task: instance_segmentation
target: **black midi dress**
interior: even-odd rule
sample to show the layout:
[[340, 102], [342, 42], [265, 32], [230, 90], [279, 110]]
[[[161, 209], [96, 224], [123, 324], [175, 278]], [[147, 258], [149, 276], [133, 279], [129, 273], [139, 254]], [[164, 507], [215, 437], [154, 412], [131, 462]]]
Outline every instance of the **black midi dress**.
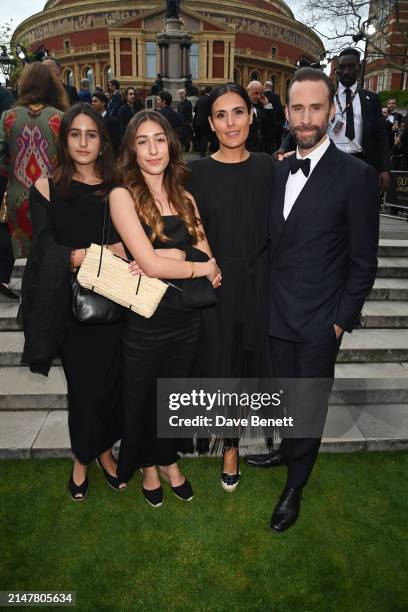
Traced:
[[[139, 467], [147, 467], [155, 465], [171, 465], [177, 461], [179, 452], [187, 452], [192, 450], [192, 441], [183, 439], [157, 438], [157, 425], [156, 384], [158, 378], [189, 378], [192, 373], [193, 363], [197, 353], [201, 327], [201, 310], [183, 306], [181, 292], [169, 286], [152, 318], [147, 319], [131, 311], [126, 314], [124, 325], [122, 350], [124, 383], [124, 410], [123, 431], [118, 463], [118, 475], [121, 480], [128, 481]], [[176, 248], [184, 250], [191, 245], [191, 238], [183, 221], [176, 215], [164, 215], [164, 234], [170, 239], [165, 243], [156, 239], [153, 243], [154, 248]], [[182, 287], [182, 283], [174, 279], [173, 284]], [[150, 233], [149, 227], [144, 225], [146, 235]]]
[[[89, 325], [81, 324], [69, 313], [63, 341], [60, 352], [63, 369], [67, 380], [68, 392], [68, 421], [72, 452], [81, 463], [87, 464], [111, 447], [121, 436], [122, 400], [121, 345], [122, 322], [104, 325]], [[87, 248], [91, 243], [101, 244], [104, 214], [104, 197], [98, 193], [101, 189], [101, 185], [89, 185], [72, 180], [69, 199], [61, 199], [50, 181], [51, 206], [53, 211], [53, 223], [56, 243], [73, 249]], [[109, 243], [113, 244], [121, 241], [115, 231], [111, 227]]]
[[229, 164], [217, 161], [209, 157], [191, 162], [189, 188], [196, 201], [211, 250], [222, 272], [222, 285], [217, 291], [217, 304], [203, 310], [203, 326], [198, 363], [199, 375], [206, 378], [229, 377], [262, 378], [271, 376], [266, 320], [268, 271], [268, 213], [272, 204], [272, 160], [268, 155], [261, 153], [251, 153], [250, 157], [242, 162]]

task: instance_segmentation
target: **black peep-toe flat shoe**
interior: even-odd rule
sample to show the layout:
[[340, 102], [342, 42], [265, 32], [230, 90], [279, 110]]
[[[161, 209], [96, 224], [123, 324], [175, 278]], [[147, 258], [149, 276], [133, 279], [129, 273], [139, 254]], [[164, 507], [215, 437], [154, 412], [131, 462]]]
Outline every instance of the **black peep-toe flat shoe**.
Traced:
[[96, 458], [96, 462], [98, 466], [102, 471], [105, 477], [107, 484], [113, 489], [120, 492], [124, 491], [127, 487], [126, 486], [122, 487], [120, 485], [127, 484], [119, 478], [111, 475], [107, 471], [102, 464], [102, 463], [99, 458]]
[[87, 475], [81, 485], [78, 485], [74, 482], [73, 477], [74, 466], [73, 468], [68, 482], [68, 489], [70, 493], [71, 497], [74, 501], [80, 501], [78, 502], [84, 501], [87, 495], [88, 491], [88, 484], [89, 486]]

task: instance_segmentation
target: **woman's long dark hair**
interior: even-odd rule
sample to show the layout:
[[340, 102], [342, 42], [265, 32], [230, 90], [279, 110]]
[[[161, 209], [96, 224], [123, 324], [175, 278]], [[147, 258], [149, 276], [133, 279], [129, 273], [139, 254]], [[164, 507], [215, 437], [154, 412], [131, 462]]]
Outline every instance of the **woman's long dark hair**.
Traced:
[[167, 238], [164, 233], [164, 225], [161, 214], [147, 183], [137, 163], [136, 144], [136, 135], [140, 125], [149, 120], [159, 125], [166, 136], [169, 149], [169, 163], [164, 172], [164, 178], [163, 182], [170, 204], [184, 222], [195, 244], [204, 237], [192, 203], [186, 194], [186, 184], [189, 172], [183, 159], [180, 142], [167, 120], [158, 111], [142, 110], [134, 115], [127, 127], [122, 144], [120, 156], [118, 163], [118, 177], [119, 183], [127, 187], [131, 193], [139, 216], [153, 230], [149, 238], [152, 242], [157, 238], [164, 242]]
[[19, 83], [19, 92], [17, 105], [41, 104], [51, 106], [60, 110], [65, 111], [69, 105], [69, 100], [64, 88], [55, 74], [48, 66], [39, 62], [35, 62], [26, 66], [23, 71]]
[[251, 111], [251, 101], [247, 92], [245, 88], [239, 84], [233, 83], [227, 83], [214, 88], [211, 92], [208, 97], [208, 115], [211, 116], [212, 114], [212, 107], [216, 100], [220, 97], [228, 93], [235, 93], [240, 96], [243, 100], [249, 112]]
[[64, 115], [61, 123], [59, 135], [57, 142], [57, 163], [53, 175], [53, 179], [60, 194], [64, 197], [68, 197], [70, 183], [75, 172], [75, 165], [69, 154], [67, 141], [69, 131], [74, 120], [78, 115], [83, 114], [91, 118], [95, 122], [101, 143], [101, 153], [95, 163], [96, 176], [100, 178], [107, 187], [111, 186], [115, 179], [115, 160], [109, 135], [105, 126], [102, 116], [98, 113], [87, 103], [79, 103], [72, 106]]

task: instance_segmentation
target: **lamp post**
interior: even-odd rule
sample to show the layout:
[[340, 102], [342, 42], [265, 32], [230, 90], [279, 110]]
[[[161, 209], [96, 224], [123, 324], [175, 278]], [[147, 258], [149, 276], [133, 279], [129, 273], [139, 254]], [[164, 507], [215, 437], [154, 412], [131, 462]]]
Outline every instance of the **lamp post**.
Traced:
[[356, 43], [362, 40], [365, 40], [365, 45], [364, 54], [361, 71], [360, 80], [360, 87], [363, 88], [364, 86], [364, 80], [366, 67], [367, 55], [367, 50], [370, 38], [376, 33], [376, 28], [372, 21], [372, 20], [376, 19], [376, 15], [373, 15], [366, 20], [366, 21], [362, 23], [361, 27], [358, 33], [352, 36], [352, 40]]

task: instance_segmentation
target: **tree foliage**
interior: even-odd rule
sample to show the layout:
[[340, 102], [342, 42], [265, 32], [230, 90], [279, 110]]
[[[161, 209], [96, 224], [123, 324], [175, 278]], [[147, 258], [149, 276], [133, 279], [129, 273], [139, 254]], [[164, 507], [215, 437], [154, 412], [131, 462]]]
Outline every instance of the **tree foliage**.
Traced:
[[[408, 73], [408, 59], [407, 55], [408, 37], [408, 27], [406, 21], [406, 15], [402, 15], [402, 0], [329, 0], [325, 3], [321, 0], [303, 0], [301, 10], [304, 21], [310, 27], [324, 40], [327, 49], [332, 55], [336, 54], [344, 48], [353, 45], [353, 36], [360, 37], [360, 41], [357, 46], [362, 50], [367, 43], [367, 54], [371, 57], [371, 61], [384, 58], [389, 66]], [[389, 22], [390, 15], [395, 21], [395, 28], [393, 33], [390, 29]], [[369, 25], [375, 26], [376, 32], [370, 35], [367, 29]]]

